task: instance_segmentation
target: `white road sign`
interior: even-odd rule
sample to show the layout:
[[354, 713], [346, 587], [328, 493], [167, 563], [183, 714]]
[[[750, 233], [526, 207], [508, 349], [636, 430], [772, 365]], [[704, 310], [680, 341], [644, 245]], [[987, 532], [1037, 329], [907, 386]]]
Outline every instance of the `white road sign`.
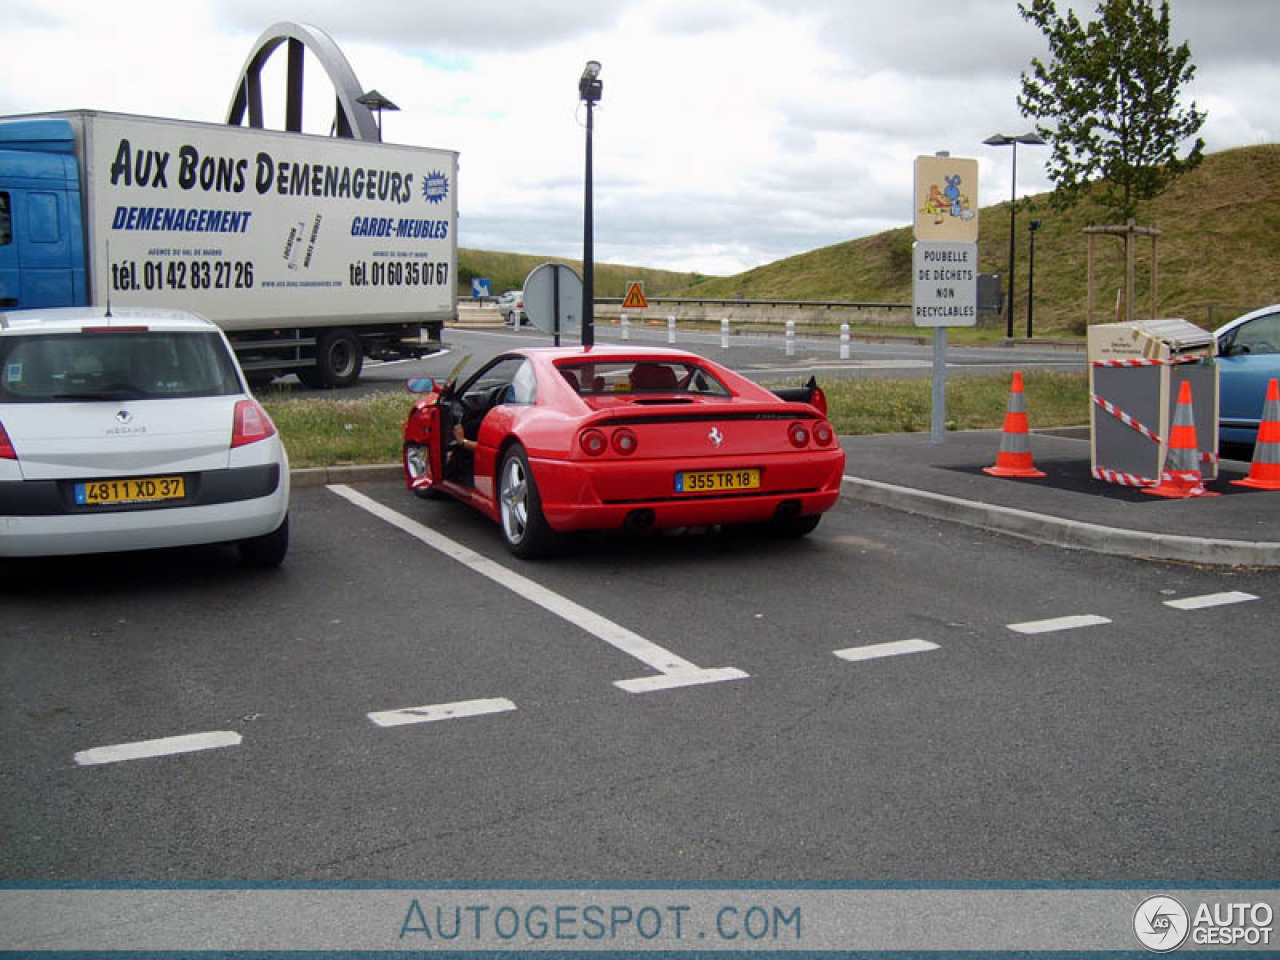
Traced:
[[954, 327], [975, 326], [977, 319], [978, 243], [926, 242], [913, 243], [913, 323], [919, 327]]

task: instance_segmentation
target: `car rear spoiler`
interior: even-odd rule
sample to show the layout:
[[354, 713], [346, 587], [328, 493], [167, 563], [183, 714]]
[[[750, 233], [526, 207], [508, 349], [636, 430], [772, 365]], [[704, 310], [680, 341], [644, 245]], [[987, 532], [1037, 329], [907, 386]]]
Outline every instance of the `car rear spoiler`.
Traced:
[[825, 416], [827, 412], [827, 401], [824, 393], [817, 383], [815, 377], [811, 376], [803, 386], [771, 389], [772, 393], [784, 401], [806, 403], [815, 407]]

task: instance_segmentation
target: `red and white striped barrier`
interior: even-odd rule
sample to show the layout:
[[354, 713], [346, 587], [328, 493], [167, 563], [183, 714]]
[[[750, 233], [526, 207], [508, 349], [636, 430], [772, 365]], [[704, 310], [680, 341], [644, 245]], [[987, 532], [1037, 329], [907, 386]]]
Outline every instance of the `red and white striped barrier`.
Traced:
[[1099, 407], [1139, 433], [1158, 444], [1162, 442], [1159, 436], [1130, 415], [1121, 410], [1112, 403], [1097, 394], [1092, 394], [1092, 400]]
[[1148, 478], [1136, 475], [1094, 466], [1092, 470], [1094, 478], [1106, 482], [1121, 486], [1138, 488], [1157, 485], [1159, 481], [1153, 478]]
[[1166, 359], [1129, 358], [1110, 360], [1099, 360], [1091, 361], [1091, 365], [1096, 367], [1123, 368], [1174, 365], [1199, 362], [1205, 358], [1198, 356], [1178, 357]]
[[[1157, 444], [1163, 443], [1159, 435], [1145, 426], [1140, 422], [1099, 395], [1092, 394], [1092, 401], [1099, 407], [1139, 433]], [[1216, 467], [1219, 462], [1219, 455], [1212, 451], [1199, 451], [1199, 457], [1202, 462], [1212, 464]], [[1152, 485], [1159, 482], [1155, 480], [1150, 480]]]

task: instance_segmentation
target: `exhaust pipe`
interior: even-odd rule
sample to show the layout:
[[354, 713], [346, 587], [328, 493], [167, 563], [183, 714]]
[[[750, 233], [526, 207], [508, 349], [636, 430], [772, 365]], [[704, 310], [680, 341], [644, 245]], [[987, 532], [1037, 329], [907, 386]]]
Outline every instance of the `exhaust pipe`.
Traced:
[[788, 499], [780, 503], [775, 511], [774, 518], [779, 521], [786, 521], [799, 515], [802, 508], [800, 501], [793, 499]]
[[647, 508], [633, 510], [628, 513], [623, 524], [623, 530], [630, 532], [643, 532], [652, 528], [655, 520], [654, 510]]

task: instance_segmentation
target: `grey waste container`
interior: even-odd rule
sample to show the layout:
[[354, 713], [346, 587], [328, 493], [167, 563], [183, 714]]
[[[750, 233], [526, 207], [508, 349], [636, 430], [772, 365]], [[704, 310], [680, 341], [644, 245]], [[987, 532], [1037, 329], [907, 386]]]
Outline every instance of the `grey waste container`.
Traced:
[[1201, 474], [1207, 482], [1218, 475], [1218, 370], [1214, 360], [1216, 345], [1212, 334], [1179, 317], [1097, 325], [1088, 329], [1088, 356], [1090, 367], [1092, 468], [1095, 479], [1127, 486], [1157, 486], [1168, 458], [1168, 442], [1181, 382], [1190, 382]]

